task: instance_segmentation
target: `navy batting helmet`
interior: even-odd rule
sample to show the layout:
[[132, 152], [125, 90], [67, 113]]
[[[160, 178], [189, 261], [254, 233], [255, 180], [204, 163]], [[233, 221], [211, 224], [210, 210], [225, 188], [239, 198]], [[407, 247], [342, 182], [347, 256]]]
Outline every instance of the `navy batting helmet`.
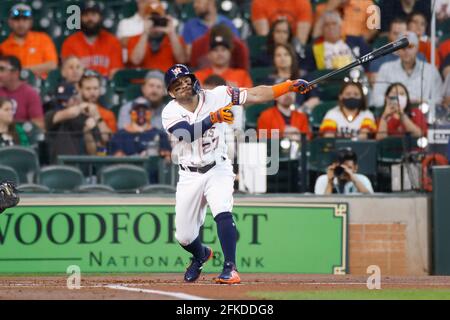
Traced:
[[193, 84], [193, 93], [196, 94], [200, 91], [200, 84], [198, 80], [193, 73], [191, 73], [188, 67], [182, 64], [176, 64], [169, 68], [165, 74], [165, 80], [166, 88], [169, 89], [173, 82], [180, 78], [185, 76], [189, 76], [192, 80]]

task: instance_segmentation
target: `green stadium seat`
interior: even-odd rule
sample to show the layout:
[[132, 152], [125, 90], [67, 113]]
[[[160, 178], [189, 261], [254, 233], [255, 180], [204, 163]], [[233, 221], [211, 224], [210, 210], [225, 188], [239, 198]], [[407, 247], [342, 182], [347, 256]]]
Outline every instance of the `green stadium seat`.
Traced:
[[246, 126], [249, 128], [256, 128], [257, 124], [257, 121], [261, 113], [268, 108], [274, 106], [274, 102], [269, 102], [271, 103], [259, 104], [253, 105], [245, 109], [246, 121]]
[[258, 60], [256, 59], [267, 52], [267, 37], [265, 36], [252, 35], [247, 38], [247, 44], [249, 49], [250, 55], [250, 59], [252, 63], [253, 64]]
[[18, 191], [21, 193], [50, 193], [50, 189], [47, 187], [42, 185], [30, 183], [26, 183], [28, 184], [22, 184], [17, 187]]
[[43, 81], [41, 95], [49, 98], [50, 100], [50, 96], [51, 96], [56, 92], [57, 86], [61, 83], [63, 78], [62, 77], [60, 69], [56, 69], [49, 72], [47, 77], [48, 78]]
[[25, 122], [21, 123], [20, 124], [26, 135], [31, 146], [36, 146], [39, 142], [44, 140], [45, 138], [44, 131], [34, 123], [30, 121]]
[[133, 165], [119, 164], [121, 165], [113, 165], [103, 168], [100, 174], [100, 183], [107, 185], [111, 187], [116, 191], [121, 192], [131, 192], [135, 193], [141, 188], [148, 185], [148, 175], [146, 171], [141, 167]]
[[77, 193], [100, 193], [102, 194], [115, 193], [115, 190], [111, 187], [107, 185], [99, 184], [86, 184], [78, 187], [76, 190]]
[[11, 166], [0, 165], [0, 181], [4, 181], [5, 180], [14, 182], [17, 185], [19, 182], [19, 177], [17, 173], [14, 168], [10, 167]]
[[122, 69], [115, 73], [111, 82], [112, 86], [116, 92], [124, 92], [127, 87], [131, 84], [142, 84], [149, 69]]
[[38, 182], [43, 185], [47, 186], [52, 192], [69, 192], [73, 191], [77, 188], [84, 183], [84, 177], [82, 173], [78, 168], [69, 166], [61, 165], [53, 165], [41, 168], [39, 175]]
[[375, 38], [373, 44], [373, 48], [376, 49], [381, 47], [387, 44], [389, 41], [387, 37], [388, 36], [379, 36]]
[[0, 148], [0, 164], [4, 165], [9, 166], [15, 169], [19, 176], [20, 183], [29, 183], [33, 182], [35, 176], [39, 169], [39, 162], [38, 157], [36, 153], [33, 148], [29, 148], [20, 146], [12, 146]]
[[139, 97], [142, 93], [141, 89], [141, 85], [129, 85], [125, 90], [122, 96], [122, 104], [133, 100]]
[[402, 137], [394, 137], [390, 136], [378, 141], [377, 146], [377, 160], [382, 163], [388, 163], [386, 164], [395, 163], [399, 163], [403, 160], [404, 146], [404, 142]]
[[176, 193], [176, 189], [174, 186], [161, 184], [156, 184], [154, 185], [148, 185], [144, 187], [139, 190], [139, 193], [144, 194], [172, 194]]
[[318, 105], [313, 109], [309, 118], [310, 122], [310, 125], [315, 129], [319, 129], [319, 128], [324, 117], [327, 112], [333, 108], [338, 105], [338, 101], [324, 101]]
[[22, 69], [21, 73], [20, 74], [20, 78], [24, 81], [25, 81], [30, 85], [34, 87], [38, 92], [40, 92], [41, 84], [41, 79], [35, 75], [32, 71], [26, 69]]
[[334, 159], [334, 155], [336, 140], [335, 138], [324, 138], [320, 137], [312, 140], [309, 144], [308, 170], [312, 171], [321, 172], [326, 172], [327, 168], [332, 162]]
[[265, 80], [267, 80], [268, 76], [272, 73], [273, 69], [272, 67], [254, 67], [250, 69], [250, 75], [252, 80], [255, 86], [256, 85], [264, 84]]

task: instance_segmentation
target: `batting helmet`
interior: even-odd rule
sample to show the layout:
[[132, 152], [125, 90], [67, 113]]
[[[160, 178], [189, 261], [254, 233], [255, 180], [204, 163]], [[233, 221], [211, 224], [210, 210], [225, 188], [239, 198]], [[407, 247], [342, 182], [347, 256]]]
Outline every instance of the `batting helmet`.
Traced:
[[176, 64], [169, 68], [165, 74], [165, 80], [166, 88], [169, 89], [173, 82], [180, 78], [185, 76], [189, 76], [192, 80], [193, 84], [193, 93], [195, 94], [199, 93], [200, 89], [200, 84], [198, 80], [193, 73], [191, 73], [188, 67], [182, 64]]

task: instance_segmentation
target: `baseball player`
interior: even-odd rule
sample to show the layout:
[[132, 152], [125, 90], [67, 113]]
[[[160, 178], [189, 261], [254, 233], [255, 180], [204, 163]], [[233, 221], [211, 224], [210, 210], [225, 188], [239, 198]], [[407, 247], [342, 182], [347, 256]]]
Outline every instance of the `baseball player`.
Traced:
[[217, 230], [224, 257], [223, 272], [214, 280], [218, 283], [231, 284], [241, 283], [236, 267], [236, 243], [237, 239], [236, 226], [232, 217], [234, 175], [231, 162], [227, 156], [227, 147], [225, 141], [226, 127], [233, 123], [234, 117], [231, 109], [233, 105], [243, 105], [267, 102], [289, 92], [305, 93], [308, 89], [306, 80], [291, 80], [272, 86], [259, 86], [251, 88], [237, 88], [226, 86], [220, 86], [210, 90], [202, 90], [197, 79], [185, 65], [177, 64], [166, 70], [165, 79], [168, 92], [173, 99], [164, 108], [162, 114], [163, 127], [175, 142], [174, 149], [178, 158], [180, 178], [177, 185], [176, 196], [175, 216], [176, 238], [184, 249], [192, 254], [192, 260], [183, 277], [186, 282], [193, 282], [199, 278], [204, 263], [213, 257], [212, 249], [203, 245], [199, 238], [199, 229], [204, 224], [207, 204], [210, 208], [217, 226]]

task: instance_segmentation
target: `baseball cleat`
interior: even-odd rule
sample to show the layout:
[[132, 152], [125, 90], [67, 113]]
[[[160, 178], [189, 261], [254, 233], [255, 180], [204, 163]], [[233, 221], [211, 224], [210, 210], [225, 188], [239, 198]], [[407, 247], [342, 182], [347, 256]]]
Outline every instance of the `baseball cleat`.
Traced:
[[199, 277], [202, 271], [203, 265], [205, 263], [213, 257], [213, 251], [210, 247], [206, 247], [207, 252], [204, 259], [198, 259], [194, 257], [191, 258], [191, 263], [187, 268], [184, 276], [184, 280], [187, 282], [192, 282], [196, 281]]
[[241, 280], [235, 266], [232, 262], [226, 262], [224, 265], [222, 273], [216, 278], [215, 277], [215, 281], [216, 283], [225, 284], [238, 284], [242, 281]]

